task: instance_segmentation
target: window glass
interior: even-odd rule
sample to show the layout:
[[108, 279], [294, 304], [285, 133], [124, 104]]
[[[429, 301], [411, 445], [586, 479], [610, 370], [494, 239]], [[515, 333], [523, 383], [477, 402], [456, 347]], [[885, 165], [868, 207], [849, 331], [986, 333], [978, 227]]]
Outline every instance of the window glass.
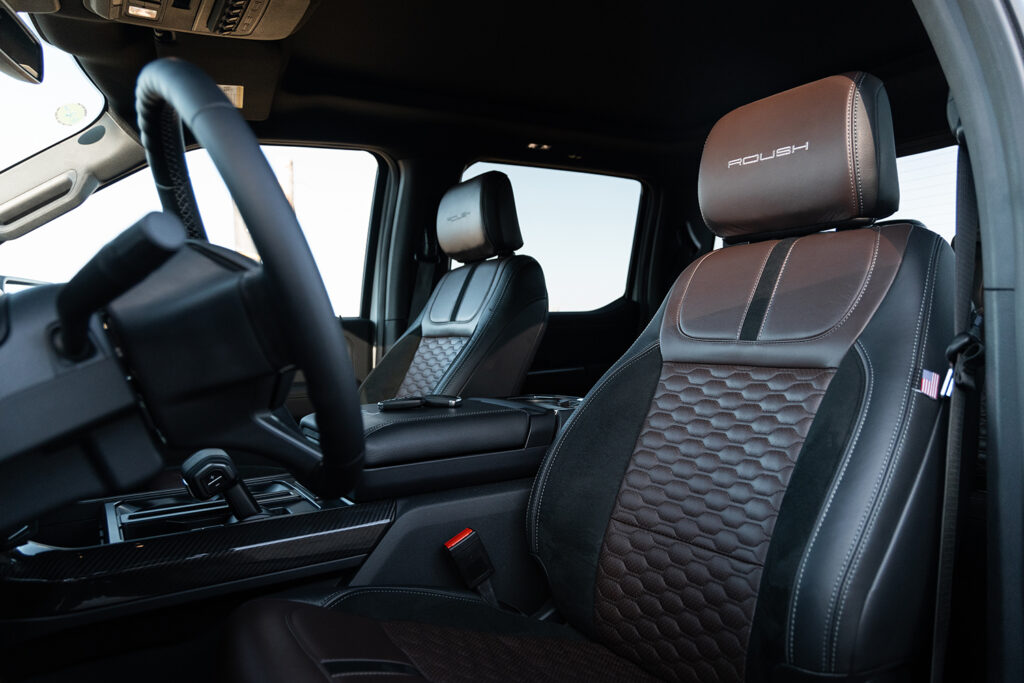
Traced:
[[464, 180], [492, 170], [501, 171], [509, 177], [513, 188], [524, 245], [520, 252], [534, 257], [543, 268], [548, 290], [550, 311], [588, 311], [598, 308], [624, 296], [642, 186], [637, 180], [593, 174], [515, 165], [479, 162], [469, 167], [462, 176]]
[[957, 146], [951, 146], [922, 153], [904, 156], [897, 159], [897, 164], [900, 187], [900, 208], [889, 220], [896, 219], [918, 220], [928, 228], [951, 242], [955, 232], [957, 157]]
[[[5, 169], [83, 130], [99, 117], [105, 105], [104, 98], [70, 55], [40, 39], [43, 49], [43, 80], [41, 84], [26, 83], [4, 76], [0, 78], [0, 102], [18, 104], [4, 107], [0, 119], [0, 169]], [[30, 25], [27, 13], [18, 15]]]
[[[377, 159], [365, 151], [275, 146], [263, 146], [263, 151], [292, 203], [315, 258], [337, 315], [359, 316], [368, 229], [378, 168]], [[151, 176], [145, 168], [95, 193], [80, 206], [18, 239], [0, 245], [0, 275], [50, 282], [66, 282], [102, 246], [149, 211], [161, 209]], [[224, 185], [205, 150], [197, 149], [186, 154], [200, 211], [211, 242], [257, 257], [249, 235]]]
[[[955, 231], [957, 157], [957, 146], [951, 146], [897, 158], [897, 169], [900, 188], [900, 209], [887, 220], [901, 219], [918, 221], [951, 243]], [[721, 238], [715, 238], [715, 249], [723, 245]]]

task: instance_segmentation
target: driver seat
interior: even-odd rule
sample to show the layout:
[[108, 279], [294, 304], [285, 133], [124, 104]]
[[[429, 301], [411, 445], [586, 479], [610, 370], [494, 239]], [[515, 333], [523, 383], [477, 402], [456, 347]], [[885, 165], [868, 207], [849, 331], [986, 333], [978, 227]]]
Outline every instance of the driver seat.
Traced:
[[404, 587], [361, 587], [323, 596], [313, 604], [274, 599], [252, 601], [235, 613], [227, 664], [239, 681], [553, 681], [569, 680], [780, 681], [907, 681], [926, 674], [936, 563], [946, 411], [937, 390], [952, 330], [953, 252], [943, 240], [915, 222], [876, 223], [898, 208], [898, 192], [892, 126], [887, 96], [880, 80], [861, 72], [826, 78], [742, 107], [722, 118], [709, 134], [700, 165], [699, 198], [707, 225], [731, 245], [701, 256], [681, 274], [661, 308], [636, 342], [593, 388], [550, 449], [535, 480], [526, 520], [532, 552], [543, 565], [563, 626], [493, 609], [471, 593]]

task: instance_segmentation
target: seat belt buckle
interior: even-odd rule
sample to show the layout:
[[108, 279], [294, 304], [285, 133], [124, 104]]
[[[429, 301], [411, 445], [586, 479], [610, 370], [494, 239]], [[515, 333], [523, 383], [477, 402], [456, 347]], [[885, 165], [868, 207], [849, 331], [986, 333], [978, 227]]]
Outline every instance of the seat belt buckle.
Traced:
[[488, 580], [495, 572], [493, 565], [480, 537], [474, 529], [466, 528], [445, 542], [445, 546], [467, 586], [475, 590]]

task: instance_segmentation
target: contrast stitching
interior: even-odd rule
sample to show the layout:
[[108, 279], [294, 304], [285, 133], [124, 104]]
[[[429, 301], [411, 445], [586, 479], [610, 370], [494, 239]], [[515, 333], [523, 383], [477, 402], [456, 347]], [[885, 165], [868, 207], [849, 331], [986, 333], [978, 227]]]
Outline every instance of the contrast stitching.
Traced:
[[[894, 456], [890, 465], [886, 466], [883, 486], [875, 504], [844, 586], [839, 608], [834, 625], [831, 655], [831, 664], [834, 669], [837, 655], [840, 627], [847, 600], [867, 544], [884, 504], [897, 467], [903, 454], [914, 406], [920, 405], [919, 399], [907, 405], [905, 413], [901, 408], [901, 418], [897, 425], [899, 440], [895, 447]], [[914, 385], [914, 371], [922, 364], [926, 346], [924, 342], [930, 329], [931, 317], [933, 306], [929, 305], [924, 320], [924, 336], [917, 336], [917, 345], [910, 370], [906, 393], [910, 398], [918, 399], [910, 387]], [[933, 243], [933, 248], [926, 285], [922, 298], [922, 310], [926, 309], [924, 304], [932, 302], [934, 293], [934, 271], [939, 243], [937, 239]], [[917, 334], [921, 334], [921, 319], [919, 315]]]
[[757, 334], [755, 340], [758, 340], [762, 334], [772, 308], [777, 290], [781, 282], [790, 258], [799, 240], [796, 240], [789, 245], [787, 253], [773, 287], [766, 310]]
[[864, 76], [864, 72], [860, 72], [855, 79], [854, 84], [854, 95], [852, 105], [852, 130], [851, 137], [853, 144], [854, 166], [854, 173], [856, 181], [858, 200], [858, 216], [864, 213], [863, 197], [863, 187], [859, 164], [858, 116], [857, 97], [860, 93], [860, 86]]
[[847, 100], [846, 117], [846, 141], [848, 168], [848, 172], [850, 181], [851, 201], [853, 205], [854, 213], [857, 213], [857, 205], [855, 183], [855, 173], [853, 165], [852, 140], [852, 105], [856, 88], [856, 79], [851, 81], [850, 89]]
[[[742, 315], [740, 319], [736, 334], [736, 340], [739, 340], [742, 333], [743, 325], [748, 314], [750, 306], [764, 272], [767, 261], [770, 257], [775, 245], [767, 250], [763, 259], [757, 276], [754, 281]], [[680, 320], [680, 329], [681, 327], [681, 318]], [[680, 308], [680, 316], [681, 314], [681, 306]]]
[[848, 320], [853, 314], [867, 290], [876, 267], [880, 244], [880, 226], [873, 226], [869, 228], [876, 233], [872, 260], [858, 295], [848, 309], [843, 318], [828, 330], [812, 337], [796, 339], [770, 340], [755, 340], [751, 341], [728, 339], [714, 339], [694, 337], [687, 334], [679, 327], [680, 333], [685, 337], [696, 342], [715, 344], [763, 345], [774, 344], [799, 344], [819, 341], [837, 332]]
[[[916, 361], [920, 344], [921, 325], [924, 318], [925, 300], [922, 300], [915, 329], [915, 345], [911, 355], [911, 365], [898, 412], [899, 417], [888, 444], [882, 465], [873, 484], [868, 504], [861, 515], [850, 546], [844, 556], [840, 570], [835, 579], [831, 593], [825, 619], [826, 629], [826, 637], [823, 643], [821, 665], [824, 670], [828, 667], [829, 642], [832, 638], [834, 621], [832, 619], [839, 593], [849, 572], [851, 561], [861, 544], [865, 527], [878, 500], [879, 493], [887, 471], [891, 464], [900, 429], [905, 417], [912, 383], [913, 366]], [[934, 259], [930, 264], [926, 282], [930, 282]]]
[[826, 503], [818, 517], [808, 548], [802, 556], [795, 588], [792, 594], [791, 605], [787, 622], [787, 662], [795, 665], [794, 639], [797, 611], [801, 586], [806, 565], [813, 551], [816, 541], [831, 508], [835, 496], [844, 478], [854, 451], [858, 443], [869, 413], [873, 394], [874, 376], [874, 369], [867, 351], [858, 339], [854, 344], [865, 370], [865, 393], [857, 426], [852, 439], [848, 443], [841, 460], [840, 470], [831, 487]]
[[587, 399], [577, 408], [549, 458], [545, 460], [542, 466], [543, 471], [537, 476], [541, 479], [539, 490], [535, 484], [533, 491], [537, 492], [537, 500], [534, 506], [532, 491], [528, 507], [528, 511], [532, 509], [534, 522], [531, 544], [533, 552], [539, 552], [539, 532], [540, 512], [542, 507], [544, 495], [551, 471], [563, 445], [577, 425], [581, 416], [608, 384], [623, 371], [660, 346], [660, 340], [651, 343], [630, 360], [621, 366], [606, 378], [602, 379], [592, 390]]
[[689, 288], [703, 262], [715, 252], [712, 251], [702, 256], [694, 263], [693, 268], [681, 294], [679, 304], [676, 310], [675, 315], [676, 325], [682, 334], [688, 336], [682, 329], [682, 311]]
[[395, 588], [358, 588], [354, 590], [349, 589], [335, 594], [332, 598], [337, 597], [322, 605], [329, 609], [334, 608], [347, 599], [360, 595], [376, 593], [387, 594], [398, 594], [417, 595], [427, 597], [434, 597], [476, 604], [485, 604], [482, 599], [479, 600], [466, 597], [452, 595], [441, 592]]

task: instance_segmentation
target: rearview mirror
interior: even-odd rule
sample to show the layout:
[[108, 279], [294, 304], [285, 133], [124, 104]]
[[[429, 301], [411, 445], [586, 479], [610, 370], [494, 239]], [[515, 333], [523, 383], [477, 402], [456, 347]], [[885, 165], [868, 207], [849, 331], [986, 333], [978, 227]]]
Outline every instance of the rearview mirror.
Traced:
[[43, 81], [43, 57], [42, 46], [34, 34], [16, 13], [12, 11], [4, 1], [0, 0], [0, 72], [21, 81], [37, 84]]

